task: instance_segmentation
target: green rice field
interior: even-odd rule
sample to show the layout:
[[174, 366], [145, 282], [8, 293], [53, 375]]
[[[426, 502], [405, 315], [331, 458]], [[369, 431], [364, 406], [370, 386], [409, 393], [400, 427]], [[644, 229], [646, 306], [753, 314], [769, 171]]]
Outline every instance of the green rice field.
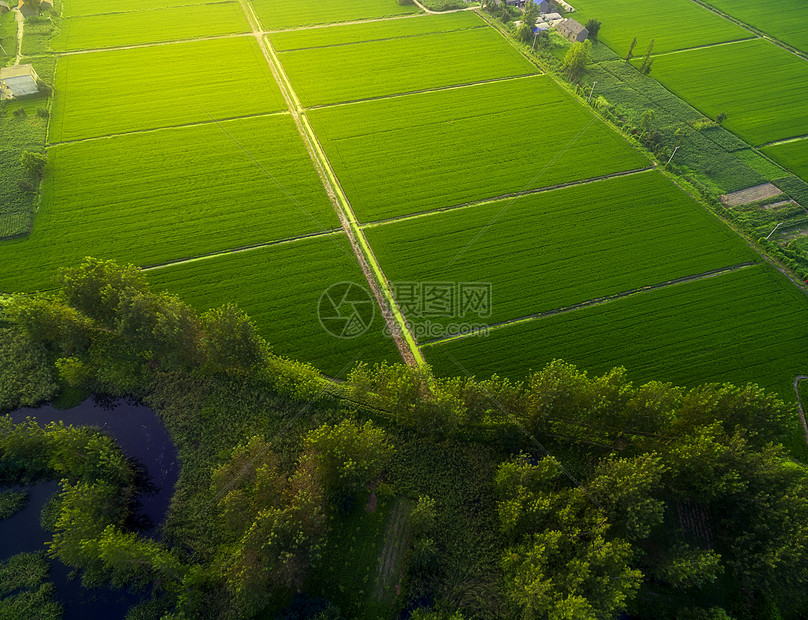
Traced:
[[572, 16], [584, 25], [591, 17], [603, 22], [597, 38], [625, 57], [633, 38], [638, 38], [633, 54], [637, 57], [644, 55], [650, 42], [654, 39], [654, 53], [661, 53], [735, 40], [750, 38], [752, 33], [690, 0], [643, 1], [627, 0], [580, 0], [574, 3], [577, 12]]
[[290, 117], [282, 115], [135, 134], [52, 147], [43, 190], [43, 204], [36, 216], [33, 234], [21, 239], [0, 242], [0, 291], [46, 288], [57, 266], [76, 263], [87, 254], [145, 266], [339, 227], [339, 223]]
[[264, 28], [270, 30], [310, 25], [382, 18], [420, 12], [420, 10], [415, 4], [399, 5], [396, 0], [363, 0], [359, 3], [355, 0], [331, 0], [326, 3], [316, 0], [297, 0], [290, 2], [283, 0], [250, 0]]
[[[648, 161], [546, 76], [520, 79], [314, 110], [308, 115], [359, 219], [365, 222], [453, 205], [620, 171], [647, 167]], [[548, 119], [564, 119], [557, 123]]]
[[653, 67], [653, 76], [671, 90], [713, 119], [720, 113], [728, 115], [723, 125], [756, 146], [774, 141], [808, 134], [808, 106], [806, 102], [806, 85], [808, 81], [808, 62], [761, 38], [751, 41], [684, 52], [656, 57]]
[[283, 52], [279, 56], [292, 85], [304, 106], [320, 105], [357, 100], [506, 77], [538, 73], [536, 67], [529, 62], [497, 32], [489, 27], [418, 36], [358, 43], [351, 45]]
[[763, 148], [762, 151], [796, 175], [807, 181], [808, 181], [808, 139], [805, 138]]
[[486, 282], [492, 285], [492, 313], [484, 322], [489, 324], [547, 311], [614, 294], [757, 259], [756, 255], [739, 237], [656, 171], [644, 173], [526, 196], [514, 201], [506, 200], [368, 228], [365, 233], [390, 282]]
[[440, 374], [457, 375], [467, 371], [483, 378], [495, 372], [513, 378], [524, 378], [528, 369], [539, 369], [553, 359], [563, 359], [593, 373], [600, 373], [618, 365], [626, 367], [632, 380], [638, 383], [657, 380], [688, 386], [709, 382], [755, 383], [772, 390], [789, 400], [794, 400], [793, 381], [796, 374], [805, 374], [808, 366], [808, 305], [804, 294], [766, 264], [715, 277], [640, 294], [601, 305], [494, 330], [487, 336], [452, 341], [424, 349], [425, 356]]
[[398, 19], [298, 30], [275, 32], [269, 35], [273, 47], [278, 51], [322, 47], [413, 36], [482, 27], [486, 26], [485, 22], [473, 12], [460, 12], [443, 15], [415, 14], [412, 19]]
[[252, 317], [275, 353], [312, 363], [328, 375], [344, 377], [355, 362], [399, 361], [400, 357], [392, 339], [382, 336], [384, 322], [378, 310], [364, 335], [348, 339], [340, 339], [327, 332], [320, 323], [317, 312], [320, 297], [330, 285], [348, 281], [367, 287], [364, 277], [343, 234], [338, 234], [281, 244], [148, 271], [148, 277], [154, 288], [175, 293], [201, 311], [233, 301]]
[[285, 109], [283, 99], [254, 38], [239, 37], [68, 56], [59, 58], [49, 135], [50, 143], [149, 129], [273, 112]]
[[[110, 13], [120, 13], [143, 10], [145, 5], [139, 0], [115, 0], [114, 5], [111, 6], [109, 2], [104, 0], [66, 0], [63, 4], [63, 18]], [[149, 9], [162, 8], [167, 8], [179, 6], [197, 6], [211, 3], [211, 0], [154, 0], [147, 5]]]
[[171, 7], [124, 13], [113, 13], [75, 17], [62, 20], [60, 33], [50, 41], [51, 48], [58, 52], [161, 42], [246, 32], [250, 29], [243, 11], [237, 2], [223, 2], [221, 3]]
[[808, 21], [806, 21], [806, 6], [803, 0], [757, 0], [753, 2], [749, 0], [705, 0], [708, 4], [774, 37], [803, 51], [808, 53]]

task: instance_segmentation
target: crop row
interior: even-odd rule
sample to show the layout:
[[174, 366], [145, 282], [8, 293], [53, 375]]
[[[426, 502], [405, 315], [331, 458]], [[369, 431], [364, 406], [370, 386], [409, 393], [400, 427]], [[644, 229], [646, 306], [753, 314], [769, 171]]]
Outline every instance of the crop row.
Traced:
[[343, 22], [395, 16], [420, 12], [419, 8], [413, 3], [401, 5], [395, 0], [330, 0], [326, 2], [319, 0], [296, 0], [292, 2], [285, 0], [250, 0], [265, 29], [280, 29], [311, 25]]
[[433, 33], [454, 31], [485, 26], [485, 22], [473, 12], [460, 12], [443, 15], [430, 15], [426, 14], [416, 15], [406, 18], [305, 29], [276, 32], [269, 36], [276, 51], [281, 51], [338, 45], [414, 36]]
[[61, 23], [60, 33], [49, 42], [54, 51], [69, 51], [171, 41], [246, 32], [250, 29], [243, 11], [237, 2], [220, 2], [222, 3], [171, 7], [123, 13], [113, 13], [83, 16], [65, 19]]
[[[272, 246], [159, 269], [146, 272], [154, 288], [175, 293], [201, 311], [233, 301], [253, 318], [262, 334], [270, 342], [275, 353], [311, 363], [327, 374], [344, 377], [355, 362], [401, 361], [392, 339], [383, 336], [384, 323], [376, 306], [365, 333], [353, 338], [338, 338], [327, 331], [320, 322], [318, 311], [321, 296], [330, 286], [344, 282], [351, 282], [366, 289], [366, 282], [343, 233]], [[369, 293], [363, 300], [371, 300]]]
[[599, 373], [618, 365], [628, 368], [630, 378], [638, 383], [653, 380], [667, 381], [688, 386], [709, 382], [755, 383], [775, 391], [788, 400], [794, 400], [793, 379], [808, 367], [808, 312], [805, 295], [769, 266], [761, 265], [720, 276], [640, 294], [598, 306], [491, 331], [488, 336], [454, 341], [423, 349], [427, 359], [440, 374], [457, 375], [465, 370], [482, 378], [493, 373], [522, 379], [529, 369], [539, 369], [554, 358], [563, 359], [593, 373]]
[[757, 0], [753, 3], [746, 0], [706, 0], [709, 4], [726, 13], [768, 34], [808, 53], [808, 23], [805, 18], [805, 3], [801, 0]]
[[255, 38], [238, 37], [66, 56], [59, 59], [49, 139], [52, 143], [118, 133], [278, 111], [286, 108], [281, 95]]
[[88, 255], [147, 265], [339, 227], [338, 221], [289, 115], [281, 115], [134, 134], [52, 147], [43, 190], [43, 204], [36, 216], [33, 234], [23, 239], [0, 242], [0, 291], [37, 289], [50, 283], [46, 280], [61, 265], [74, 263]]
[[[112, 5], [106, 0], [64, 0], [62, 11], [63, 17], [71, 17], [120, 12], [127, 12], [144, 10], [144, 3], [140, 0], [118, 0]], [[201, 5], [215, 2], [217, 0], [154, 0], [148, 3], [148, 9], [193, 5]]]
[[308, 114], [360, 221], [369, 221], [412, 213], [646, 166], [645, 159], [546, 76], [534, 77], [313, 110]]
[[757, 257], [737, 235], [657, 172], [648, 172], [496, 202], [368, 228], [365, 232], [388, 279], [394, 282], [484, 282], [492, 285], [491, 313], [483, 322], [489, 324], [564, 307], [597, 298], [753, 260]]
[[321, 105], [377, 97], [505, 77], [537, 73], [537, 69], [493, 28], [478, 28], [419, 36], [357, 43], [350, 45], [289, 51], [278, 54], [294, 88], [304, 106]]

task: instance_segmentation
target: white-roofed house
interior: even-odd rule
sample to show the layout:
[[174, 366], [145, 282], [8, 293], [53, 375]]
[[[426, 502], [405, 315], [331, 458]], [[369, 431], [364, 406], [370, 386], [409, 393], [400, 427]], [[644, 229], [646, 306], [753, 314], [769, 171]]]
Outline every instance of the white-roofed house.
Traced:
[[27, 64], [8, 67], [0, 68], [0, 98], [17, 98], [37, 94], [39, 91], [37, 84], [38, 76], [32, 65]]

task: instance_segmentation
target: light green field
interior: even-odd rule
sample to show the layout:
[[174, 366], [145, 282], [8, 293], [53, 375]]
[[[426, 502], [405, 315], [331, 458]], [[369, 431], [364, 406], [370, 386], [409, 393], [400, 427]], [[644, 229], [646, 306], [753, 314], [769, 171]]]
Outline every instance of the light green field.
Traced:
[[[63, 18], [110, 13], [122, 13], [143, 10], [145, 5], [141, 0], [116, 0], [112, 4], [106, 0], [65, 0], [63, 4]], [[166, 8], [170, 7], [208, 4], [212, 0], [154, 0], [148, 4], [148, 8]]]
[[296, 0], [292, 2], [285, 0], [250, 0], [265, 30], [280, 29], [309, 25], [332, 23], [387, 17], [421, 12], [415, 4], [400, 6], [396, 0], [331, 0], [324, 2], [317, 0]]
[[721, 112], [728, 114], [723, 125], [754, 145], [808, 134], [808, 106], [806, 102], [806, 85], [808, 81], [808, 62], [764, 40], [756, 40], [656, 57], [651, 74], [672, 91], [713, 119]]
[[802, 139], [763, 148], [762, 151], [796, 175], [807, 181], [808, 181], [808, 139]]
[[459, 366], [480, 377], [486, 377], [495, 372], [507, 377], [524, 378], [529, 368], [537, 370], [553, 359], [563, 359], [593, 373], [600, 373], [620, 364], [626, 367], [632, 380], [638, 383], [654, 380], [669, 381], [679, 385], [692, 386], [708, 382], [756, 383], [794, 401], [792, 383], [796, 374], [805, 374], [808, 366], [808, 306], [805, 295], [772, 268], [762, 265], [713, 278], [675, 286], [618, 300], [596, 307], [576, 311], [492, 331], [488, 336], [459, 340], [424, 349], [425, 357], [442, 375], [464, 374]]
[[636, 0], [581, 0], [573, 3], [577, 12], [571, 16], [584, 25], [590, 17], [603, 22], [597, 38], [625, 57], [633, 38], [638, 37], [634, 55], [638, 57], [644, 55], [650, 42], [654, 39], [654, 53], [660, 53], [752, 37], [750, 32], [690, 0], [647, 0], [640, 2]]
[[235, 2], [172, 7], [124, 13], [93, 15], [64, 19], [61, 23], [61, 32], [49, 42], [54, 51], [67, 51], [104, 48], [149, 43], [154, 43], [246, 32], [250, 30], [247, 20], [239, 4]]
[[172, 291], [201, 311], [233, 301], [252, 317], [277, 354], [312, 363], [328, 375], [346, 377], [347, 371], [356, 361], [379, 362], [386, 360], [392, 362], [401, 361], [393, 340], [382, 335], [384, 324], [378, 308], [366, 333], [354, 338], [340, 339], [327, 332], [318, 320], [318, 303], [323, 292], [333, 284], [347, 281], [368, 288], [343, 233], [331, 236], [307, 239], [155, 270], [146, 272], [155, 289]]
[[513, 319], [651, 285], [757, 259], [757, 255], [736, 234], [657, 172], [646, 172], [528, 196], [367, 228], [365, 233], [389, 281], [394, 282], [486, 282], [492, 285], [492, 313], [483, 322], [489, 324]]
[[49, 138], [52, 143], [121, 133], [272, 112], [285, 109], [281, 94], [254, 38], [237, 38], [190, 42], [142, 48], [73, 55], [60, 58], [57, 69]]
[[546, 76], [535, 77], [314, 110], [308, 114], [360, 221], [369, 221], [448, 206], [646, 166], [649, 162]]
[[33, 234], [23, 239], [0, 242], [0, 291], [27, 291], [49, 286], [49, 279], [60, 265], [74, 264], [87, 254], [145, 266], [339, 227], [339, 223], [289, 115], [282, 115], [134, 134], [52, 147], [44, 185], [43, 204], [35, 218]]
[[806, 5], [804, 0], [706, 0], [706, 2], [720, 10], [780, 40], [808, 53], [808, 21], [806, 21]]
[[293, 87], [304, 106], [320, 105], [424, 90], [432, 88], [534, 73], [539, 71], [492, 28], [481, 28], [420, 36], [359, 43], [351, 45], [292, 51], [278, 54]]

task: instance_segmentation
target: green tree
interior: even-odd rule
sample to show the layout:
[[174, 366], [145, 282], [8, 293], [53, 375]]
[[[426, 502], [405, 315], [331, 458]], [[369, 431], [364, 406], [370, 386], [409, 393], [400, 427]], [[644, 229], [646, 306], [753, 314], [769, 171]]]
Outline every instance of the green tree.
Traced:
[[[33, 152], [25, 150], [20, 157], [20, 163], [27, 173], [34, 177], [41, 180], [44, 174], [47, 161], [47, 156], [43, 153]], [[41, 0], [37, 0], [39, 3]]]
[[210, 310], [201, 316], [202, 331], [201, 342], [202, 354], [209, 368], [218, 371], [233, 369], [242, 370], [253, 369], [265, 359], [269, 350], [267, 344], [259, 334], [252, 320], [232, 303]]
[[641, 73], [646, 74], [650, 73], [652, 65], [654, 60], [651, 56], [653, 51], [654, 45], [654, 39], [652, 39], [648, 47], [644, 58], [639, 69]]
[[675, 547], [672, 557], [658, 570], [659, 577], [675, 588], [684, 589], [697, 589], [716, 581], [723, 572], [720, 555], [711, 549], [704, 549], [680, 544]]
[[600, 28], [602, 24], [599, 20], [595, 19], [590, 19], [586, 22], [585, 27], [589, 34], [589, 38], [594, 41], [598, 41], [598, 35]]
[[625, 57], [625, 61], [628, 62], [633, 58], [633, 54], [635, 47], [637, 43], [637, 37], [634, 37], [634, 38], [631, 43], [627, 53]]
[[523, 23], [527, 25], [532, 33], [532, 31], [536, 24], [536, 22], [540, 12], [539, 7], [533, 0], [527, 0], [523, 10]]
[[573, 43], [565, 55], [562, 65], [562, 69], [570, 80], [575, 82], [579, 81], [583, 74], [589, 61], [591, 46], [591, 42], [587, 39], [586, 41]]

